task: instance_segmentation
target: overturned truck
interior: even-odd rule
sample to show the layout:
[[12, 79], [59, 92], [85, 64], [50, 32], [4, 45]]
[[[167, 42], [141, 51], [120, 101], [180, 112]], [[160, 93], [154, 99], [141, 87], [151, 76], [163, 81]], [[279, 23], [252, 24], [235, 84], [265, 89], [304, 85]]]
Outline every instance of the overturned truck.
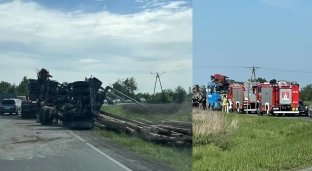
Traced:
[[[37, 82], [39, 87], [38, 95], [36, 99], [37, 109], [36, 115], [37, 121], [43, 125], [55, 125], [61, 122], [64, 126], [69, 128], [88, 129], [92, 129], [95, 125], [95, 120], [101, 120], [99, 113], [105, 99], [108, 99], [107, 94], [109, 93], [116, 97], [120, 97], [115, 94], [118, 94], [144, 107], [146, 107], [143, 105], [131, 98], [116, 90], [109, 86], [105, 88], [102, 87], [102, 82], [95, 77], [87, 78], [83, 81], [78, 81], [71, 83], [63, 83], [61, 84], [56, 81], [53, 81], [48, 78], [52, 77], [46, 69], [41, 69], [38, 73], [38, 78]], [[115, 93], [109, 92], [111, 91]]]

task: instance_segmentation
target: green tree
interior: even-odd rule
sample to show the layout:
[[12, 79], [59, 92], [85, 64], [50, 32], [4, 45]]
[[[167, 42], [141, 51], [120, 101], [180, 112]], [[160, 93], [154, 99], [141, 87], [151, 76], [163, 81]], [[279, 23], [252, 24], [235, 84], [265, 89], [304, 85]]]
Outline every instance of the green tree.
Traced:
[[186, 91], [183, 87], [179, 86], [176, 88], [175, 87], [174, 100], [176, 103], [181, 103], [185, 102], [187, 96], [187, 92]]
[[8, 93], [9, 92], [11, 88], [11, 84], [7, 82], [3, 81], [1, 81], [0, 84], [0, 93]]
[[[259, 77], [254, 81], [259, 82], [267, 82], [267, 80], [265, 78]], [[248, 79], [249, 82], [251, 79]]]
[[137, 83], [135, 79], [132, 76], [131, 78], [121, 79], [119, 79], [114, 83], [112, 85], [113, 88], [132, 98], [136, 97], [135, 96], [135, 93], [138, 89]]
[[16, 88], [16, 92], [18, 96], [26, 96], [28, 93], [28, 86], [29, 80], [25, 75], [22, 80], [18, 86]]
[[14, 84], [12, 84], [9, 89], [8, 92], [9, 93], [16, 93], [16, 88], [18, 87]]
[[300, 98], [305, 101], [311, 101], [312, 99], [312, 84], [310, 84], [302, 88], [301, 89], [300, 94]]

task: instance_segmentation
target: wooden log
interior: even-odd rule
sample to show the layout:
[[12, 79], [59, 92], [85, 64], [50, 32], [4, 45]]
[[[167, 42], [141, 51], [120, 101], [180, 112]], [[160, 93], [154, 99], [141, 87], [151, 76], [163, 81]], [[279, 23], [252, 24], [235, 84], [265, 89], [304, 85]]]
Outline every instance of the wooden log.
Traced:
[[156, 121], [155, 123], [167, 125], [176, 126], [186, 128], [192, 128], [192, 122], [188, 122], [174, 121]]
[[164, 125], [157, 125], [161, 128], [162, 128], [170, 130], [175, 132], [182, 133], [188, 135], [192, 135], [192, 131], [190, 129], [180, 128], [173, 127]]
[[117, 121], [109, 120], [105, 119], [107, 120], [102, 120], [97, 122], [99, 123], [110, 129], [114, 129], [115, 130], [125, 128], [126, 126], [125, 122]]
[[101, 114], [112, 118], [128, 122], [135, 124], [139, 124], [139, 125], [143, 124], [143, 125], [145, 124], [134, 120], [128, 119], [114, 114], [102, 111], [100, 111]]
[[105, 125], [103, 125], [99, 123], [95, 122], [95, 126], [101, 129], [105, 129], [106, 128]]
[[137, 132], [134, 130], [128, 127], [126, 127], [127, 132], [130, 133], [130, 134], [135, 136]]
[[183, 141], [183, 139], [181, 138], [174, 137], [162, 135], [151, 133], [150, 134], [151, 140], [154, 141], [163, 141], [172, 142], [179, 141]]
[[150, 125], [154, 125], [156, 124], [152, 122], [141, 118], [138, 118], [137, 120], [143, 123]]
[[132, 123], [126, 122], [126, 126], [138, 132], [143, 128], [139, 126]]

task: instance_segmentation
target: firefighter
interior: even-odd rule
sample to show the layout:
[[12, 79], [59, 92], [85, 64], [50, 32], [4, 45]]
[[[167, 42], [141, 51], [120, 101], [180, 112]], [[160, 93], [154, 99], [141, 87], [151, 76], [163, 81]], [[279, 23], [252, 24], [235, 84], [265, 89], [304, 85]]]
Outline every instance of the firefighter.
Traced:
[[222, 101], [222, 112], [225, 112], [226, 111], [227, 101], [226, 95], [224, 95]]
[[207, 108], [207, 100], [206, 95], [203, 95], [201, 102], [202, 104], [203, 110], [206, 110]]

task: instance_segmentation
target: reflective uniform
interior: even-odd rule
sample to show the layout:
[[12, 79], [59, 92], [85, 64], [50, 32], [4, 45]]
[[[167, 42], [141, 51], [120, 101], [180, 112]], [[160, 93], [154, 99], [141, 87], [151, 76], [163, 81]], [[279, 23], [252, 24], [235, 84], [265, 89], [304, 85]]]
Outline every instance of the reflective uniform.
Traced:
[[226, 110], [227, 102], [227, 98], [223, 97], [222, 102], [222, 111], [225, 112]]

